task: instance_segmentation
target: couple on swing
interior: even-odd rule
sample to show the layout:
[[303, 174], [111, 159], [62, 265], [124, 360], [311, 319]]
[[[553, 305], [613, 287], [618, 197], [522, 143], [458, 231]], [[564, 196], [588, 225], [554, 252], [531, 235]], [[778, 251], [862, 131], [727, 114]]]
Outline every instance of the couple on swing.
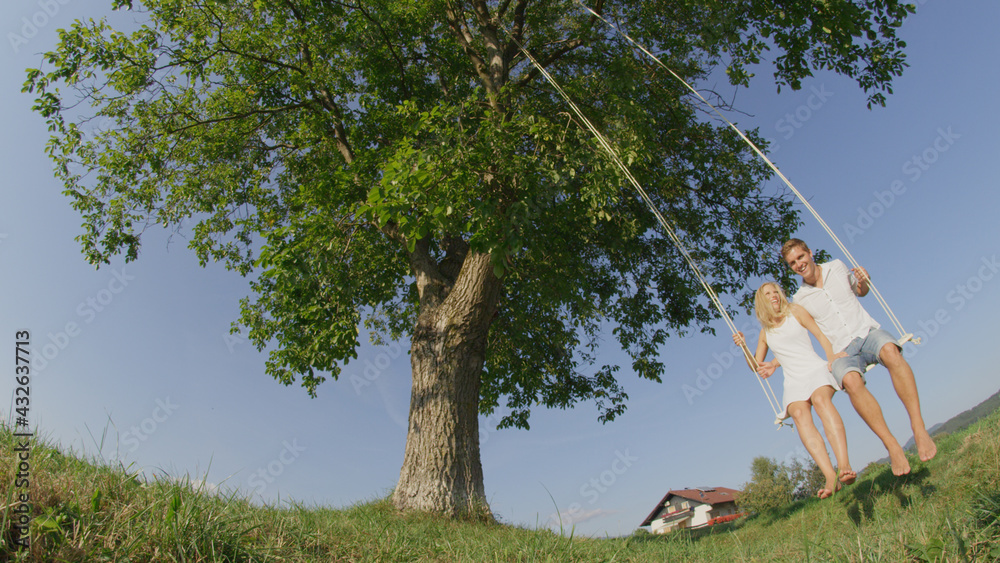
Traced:
[[[829, 498], [845, 484], [852, 484], [857, 477], [850, 465], [843, 422], [832, 401], [835, 390], [845, 389], [856, 411], [881, 440], [888, 451], [893, 473], [898, 476], [910, 473], [910, 466], [902, 447], [889, 431], [878, 402], [866, 388], [863, 375], [868, 364], [880, 363], [888, 369], [896, 392], [908, 412], [919, 457], [923, 462], [933, 458], [937, 448], [926, 429], [921, 414], [914, 376], [897, 343], [864, 309], [857, 298], [869, 293], [868, 274], [864, 268], [849, 269], [838, 259], [817, 266], [810, 250], [802, 240], [792, 238], [782, 246], [782, 257], [792, 270], [802, 278], [802, 285], [794, 296], [794, 303], [789, 303], [778, 285], [772, 282], [764, 283], [755, 294], [755, 313], [762, 327], [755, 354], [750, 354], [742, 331], [733, 335], [734, 342], [757, 360], [759, 376], [767, 378], [779, 367], [784, 368], [783, 411], [779, 418], [792, 418], [803, 444], [826, 478], [825, 486], [816, 493], [821, 498]], [[811, 407], [815, 407], [836, 458], [839, 472], [834, 470], [824, 441], [813, 421]], [[808, 334], [813, 334], [826, 352], [826, 362], [816, 354]], [[764, 362], [769, 348], [774, 352], [775, 361]]]

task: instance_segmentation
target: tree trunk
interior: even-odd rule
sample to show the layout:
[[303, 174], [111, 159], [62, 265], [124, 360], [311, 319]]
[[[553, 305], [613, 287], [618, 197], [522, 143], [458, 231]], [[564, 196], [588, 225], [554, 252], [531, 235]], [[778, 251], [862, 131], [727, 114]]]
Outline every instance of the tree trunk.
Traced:
[[412, 387], [407, 440], [400, 478], [392, 498], [394, 505], [401, 510], [425, 510], [459, 516], [484, 516], [490, 514], [486, 501], [479, 447], [478, 404], [489, 327], [496, 309], [500, 283], [493, 271], [489, 255], [468, 253], [453, 284], [441, 283], [441, 279], [424, 282], [418, 272], [417, 281], [421, 296], [421, 310], [411, 343]]

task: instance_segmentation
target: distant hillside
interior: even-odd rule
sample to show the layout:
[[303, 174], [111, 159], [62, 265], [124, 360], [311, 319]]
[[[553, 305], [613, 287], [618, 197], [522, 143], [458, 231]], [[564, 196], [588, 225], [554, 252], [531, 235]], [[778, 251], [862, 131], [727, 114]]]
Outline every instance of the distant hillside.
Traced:
[[[945, 422], [936, 424], [927, 430], [933, 436], [940, 434], [950, 434], [963, 429], [1000, 408], [1000, 391], [999, 391], [976, 406], [959, 414]], [[915, 443], [912, 436], [909, 441], [907, 441], [903, 448], [908, 451], [914, 451], [915, 447]]]
[[[1000, 390], [993, 395], [976, 406], [957, 415], [943, 423], [938, 423], [927, 429], [932, 436], [946, 434], [952, 434], [966, 428], [982, 418], [991, 414], [1000, 408]], [[915, 442], [912, 435], [903, 447], [905, 451], [915, 452]], [[886, 464], [889, 462], [889, 458], [885, 457], [872, 463]]]

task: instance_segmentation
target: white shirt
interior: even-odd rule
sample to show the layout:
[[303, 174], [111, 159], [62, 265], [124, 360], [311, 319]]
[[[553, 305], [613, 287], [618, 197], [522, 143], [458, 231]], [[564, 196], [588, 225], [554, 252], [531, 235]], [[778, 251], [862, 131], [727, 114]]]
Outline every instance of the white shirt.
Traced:
[[872, 328], [881, 327], [864, 309], [852, 287], [852, 275], [841, 260], [835, 260], [819, 265], [823, 283], [822, 289], [803, 283], [793, 298], [794, 302], [805, 308], [814, 318], [822, 332], [830, 339], [834, 351], [842, 351], [856, 337], [864, 338]]

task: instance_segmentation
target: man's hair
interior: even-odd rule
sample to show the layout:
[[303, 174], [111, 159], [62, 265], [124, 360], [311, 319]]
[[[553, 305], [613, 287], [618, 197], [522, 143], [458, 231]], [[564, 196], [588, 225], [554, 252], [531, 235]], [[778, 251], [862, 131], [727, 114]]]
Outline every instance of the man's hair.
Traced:
[[807, 252], [811, 251], [803, 240], [796, 238], [792, 238], [783, 244], [781, 251], [781, 255], [783, 259], [790, 253], [793, 249], [800, 248]]

